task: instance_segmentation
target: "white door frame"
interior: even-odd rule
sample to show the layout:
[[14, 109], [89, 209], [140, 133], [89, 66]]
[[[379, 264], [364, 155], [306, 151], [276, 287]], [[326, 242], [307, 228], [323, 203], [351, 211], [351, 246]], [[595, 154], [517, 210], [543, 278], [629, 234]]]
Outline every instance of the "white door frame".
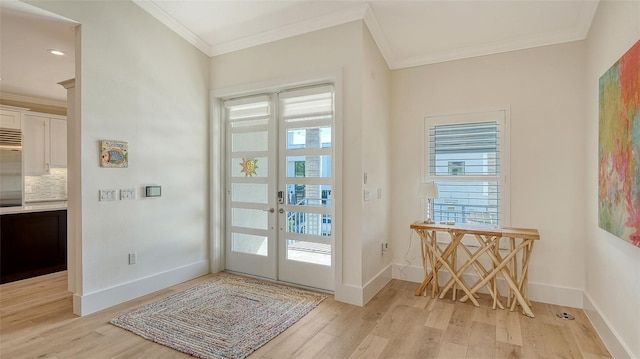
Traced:
[[287, 88], [312, 85], [330, 82], [334, 84], [335, 98], [335, 111], [333, 128], [335, 132], [334, 180], [334, 219], [332, 224], [334, 232], [334, 294], [336, 299], [351, 303], [357, 303], [358, 294], [354, 292], [353, 287], [343, 285], [342, 276], [343, 269], [342, 220], [343, 187], [342, 174], [343, 161], [342, 157], [343, 151], [343, 93], [342, 68], [332, 72], [306, 76], [283, 81], [273, 81], [243, 85], [216, 90], [212, 90], [210, 94], [211, 101], [210, 150], [210, 238], [209, 255], [211, 272], [216, 273], [225, 270], [225, 238], [226, 234], [225, 213], [226, 203], [224, 190], [226, 181], [225, 156], [226, 143], [222, 99], [234, 96], [247, 95], [269, 92], [275, 92]]

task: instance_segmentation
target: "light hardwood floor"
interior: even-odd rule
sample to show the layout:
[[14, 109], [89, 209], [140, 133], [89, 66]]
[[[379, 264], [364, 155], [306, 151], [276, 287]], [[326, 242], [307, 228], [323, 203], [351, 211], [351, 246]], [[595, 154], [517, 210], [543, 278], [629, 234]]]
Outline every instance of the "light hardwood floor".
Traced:
[[[335, 301], [331, 296], [298, 322], [251, 355], [249, 359], [314, 358], [585, 358], [610, 358], [609, 354], [582, 310], [533, 302], [534, 319], [518, 313], [491, 309], [488, 299], [483, 297], [480, 309], [468, 304], [413, 296], [418, 284], [393, 280], [363, 308]], [[71, 296], [66, 290], [66, 271], [40, 277], [6, 284], [0, 286], [0, 358], [188, 358], [189, 356], [142, 338], [108, 323], [114, 317], [212, 278], [215, 274], [202, 277], [84, 317], [77, 317], [71, 313]], [[561, 320], [554, 315], [560, 312], [568, 312], [576, 317], [574, 321]]]

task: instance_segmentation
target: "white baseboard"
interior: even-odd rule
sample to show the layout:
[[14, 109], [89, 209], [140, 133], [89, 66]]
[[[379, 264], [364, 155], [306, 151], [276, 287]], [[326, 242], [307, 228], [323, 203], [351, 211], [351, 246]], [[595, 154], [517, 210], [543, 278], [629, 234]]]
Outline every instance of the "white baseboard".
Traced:
[[584, 305], [583, 302], [583, 290], [576, 288], [558, 286], [554, 286], [533, 282], [529, 282], [528, 298], [533, 301], [541, 302], [556, 305], [582, 309]]
[[390, 264], [382, 270], [364, 286], [363, 291], [363, 306], [367, 303], [388, 283], [392, 278], [392, 265]]
[[186, 281], [209, 273], [209, 261], [205, 260], [147, 277], [96, 292], [83, 295], [74, 294], [73, 299], [73, 306], [74, 314], [81, 316], [87, 315], [101, 310], [142, 296]]
[[423, 268], [418, 266], [401, 265], [393, 263], [392, 266], [392, 278], [407, 281], [418, 283], [422, 283], [425, 277]]
[[613, 358], [635, 358], [628, 347], [616, 332], [605, 317], [600, 313], [602, 313], [589, 295], [584, 291], [584, 310], [595, 329], [609, 351]]
[[344, 285], [336, 286], [334, 293], [334, 297], [336, 301], [343, 302], [349, 304], [360, 306], [364, 306], [363, 293], [363, 288], [358, 286], [352, 285]]
[[[583, 291], [577, 288], [573, 288], [554, 286], [530, 282], [528, 296], [530, 300], [541, 302], [570, 307], [579, 308], [583, 308]], [[417, 283], [421, 283], [424, 278], [424, 269], [420, 266], [412, 266], [393, 264], [392, 273], [393, 278]], [[478, 278], [475, 273], [464, 273], [467, 283], [474, 283]], [[445, 284], [450, 278], [449, 274], [444, 271], [439, 273], [440, 284]], [[502, 278], [498, 278], [498, 287], [504, 294], [508, 287]], [[479, 291], [484, 292], [484, 288]]]
[[346, 285], [336, 286], [334, 294], [334, 300], [358, 306], [363, 306], [381, 290], [392, 278], [392, 265], [389, 265], [378, 273], [375, 277], [362, 287], [355, 285]]

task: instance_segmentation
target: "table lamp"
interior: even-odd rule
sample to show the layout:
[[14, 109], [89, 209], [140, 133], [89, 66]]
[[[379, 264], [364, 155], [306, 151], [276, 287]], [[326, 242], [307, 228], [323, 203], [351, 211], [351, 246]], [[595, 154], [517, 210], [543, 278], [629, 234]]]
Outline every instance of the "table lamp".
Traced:
[[421, 198], [427, 198], [426, 215], [427, 213], [424, 223], [431, 224], [435, 223], [433, 219], [433, 199], [439, 198], [439, 192], [437, 183], [433, 182], [429, 182], [420, 184], [419, 193]]

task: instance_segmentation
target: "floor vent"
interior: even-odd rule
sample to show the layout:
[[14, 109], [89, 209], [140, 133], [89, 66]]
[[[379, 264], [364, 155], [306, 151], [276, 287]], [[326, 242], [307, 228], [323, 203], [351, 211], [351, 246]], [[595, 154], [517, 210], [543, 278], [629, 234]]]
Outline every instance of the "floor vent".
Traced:
[[560, 313], [557, 313], [556, 316], [562, 319], [567, 320], [574, 320], [575, 318], [574, 316], [568, 313], [564, 312]]

